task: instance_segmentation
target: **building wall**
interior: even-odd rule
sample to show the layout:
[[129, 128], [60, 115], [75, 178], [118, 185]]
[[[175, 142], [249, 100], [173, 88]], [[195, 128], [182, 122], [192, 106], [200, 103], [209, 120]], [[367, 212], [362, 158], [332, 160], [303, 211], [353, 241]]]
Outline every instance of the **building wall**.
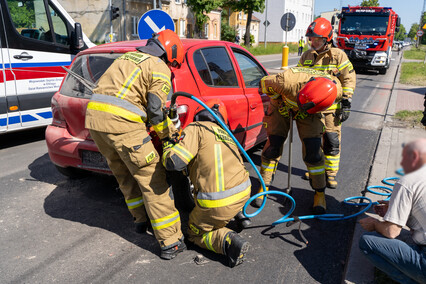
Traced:
[[267, 6], [263, 13], [254, 12], [254, 16], [260, 19], [259, 32], [259, 42], [264, 42], [265, 38], [265, 27], [264, 23], [266, 19], [270, 24], [266, 30], [266, 42], [276, 43], [279, 42], [285, 42], [286, 38], [286, 32], [281, 27], [281, 19], [284, 14], [289, 12], [295, 15], [296, 21], [295, 27], [291, 31], [287, 32], [287, 42], [297, 42], [301, 36], [304, 36], [307, 28], [314, 18], [314, 10], [315, 0], [267, 0]]
[[[238, 11], [234, 12], [230, 11], [229, 22], [230, 26], [235, 28], [240, 38], [240, 43], [244, 43], [244, 36], [246, 32], [247, 16], [243, 11]], [[259, 26], [260, 22], [257, 20], [253, 20], [252, 18], [250, 30], [250, 34], [254, 36], [255, 41], [255, 45], [258, 43], [259, 39]]]

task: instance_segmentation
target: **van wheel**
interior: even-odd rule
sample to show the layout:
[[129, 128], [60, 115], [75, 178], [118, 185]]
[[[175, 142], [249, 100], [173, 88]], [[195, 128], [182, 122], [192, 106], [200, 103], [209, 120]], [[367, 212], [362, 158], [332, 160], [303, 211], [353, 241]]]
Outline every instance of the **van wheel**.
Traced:
[[382, 75], [386, 74], [387, 70], [387, 68], [383, 68], [379, 69], [379, 74], [384, 74]]
[[86, 177], [89, 173], [86, 171], [79, 169], [71, 167], [61, 167], [57, 165], [55, 165], [56, 169], [63, 175], [71, 179], [78, 179]]
[[188, 177], [181, 172], [173, 171], [168, 172], [169, 180], [172, 186], [173, 194], [176, 208], [183, 211], [188, 212], [192, 211], [195, 205], [193, 195], [193, 186]]

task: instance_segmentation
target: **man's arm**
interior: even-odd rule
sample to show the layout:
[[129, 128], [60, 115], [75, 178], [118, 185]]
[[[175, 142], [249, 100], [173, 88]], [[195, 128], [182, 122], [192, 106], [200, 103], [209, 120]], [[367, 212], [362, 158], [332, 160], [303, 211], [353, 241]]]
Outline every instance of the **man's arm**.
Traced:
[[396, 224], [386, 221], [380, 221], [376, 219], [371, 217], [366, 217], [368, 218], [361, 219], [359, 222], [362, 227], [366, 230], [371, 232], [375, 231], [379, 233], [388, 238], [394, 239], [395, 238], [400, 234], [402, 228], [403, 227]]

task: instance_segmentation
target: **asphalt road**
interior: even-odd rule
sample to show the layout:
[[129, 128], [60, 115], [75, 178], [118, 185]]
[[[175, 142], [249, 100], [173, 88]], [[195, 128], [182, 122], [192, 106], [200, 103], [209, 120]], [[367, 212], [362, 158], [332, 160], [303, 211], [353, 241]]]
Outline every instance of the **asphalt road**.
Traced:
[[[242, 236], [251, 242], [252, 246], [246, 262], [233, 269], [226, 267], [223, 257], [192, 246], [171, 262], [159, 259], [159, 248], [151, 234], [139, 235], [133, 232], [131, 217], [126, 208], [125, 203], [112, 178], [98, 175], [91, 175], [78, 180], [69, 180], [58, 173], [49, 159], [44, 139], [44, 129], [0, 135], [0, 283], [201, 283], [341, 283], [354, 227], [354, 220], [332, 222], [328, 221], [308, 220], [303, 222], [301, 230], [310, 243], [306, 246], [302, 241], [296, 224], [288, 228], [284, 223], [272, 228], [270, 224], [285, 214], [290, 206], [279, 196], [269, 196], [264, 211], [254, 218], [252, 227], [241, 232]], [[359, 74], [350, 119], [343, 124], [343, 139], [338, 189], [326, 191], [328, 212], [349, 214], [358, 209], [342, 204], [343, 198], [360, 195], [366, 186], [398, 62], [394, 61], [385, 76], [373, 73]], [[293, 196], [297, 203], [294, 214], [301, 216], [311, 214], [313, 193], [307, 181], [301, 179], [305, 169], [301, 156], [301, 145], [296, 130], [293, 141], [293, 159], [292, 180]], [[288, 142], [284, 151], [272, 189], [281, 190], [287, 186]], [[248, 153], [258, 167], [260, 163], [260, 149], [256, 149]], [[203, 265], [196, 265], [193, 260], [197, 254], [202, 254], [207, 262]], [[258, 184], [254, 171], [247, 162], [252, 179], [254, 192]], [[280, 67], [281, 61], [274, 63], [265, 59], [264, 66], [268, 68]], [[232, 221], [230, 227], [238, 229]]]

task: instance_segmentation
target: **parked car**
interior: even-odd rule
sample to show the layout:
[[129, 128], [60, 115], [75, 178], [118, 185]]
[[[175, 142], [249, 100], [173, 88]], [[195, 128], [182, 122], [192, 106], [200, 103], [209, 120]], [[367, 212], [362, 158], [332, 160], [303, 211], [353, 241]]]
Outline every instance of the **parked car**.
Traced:
[[[228, 125], [230, 129], [245, 149], [249, 149], [260, 143], [266, 141], [266, 133], [262, 126], [262, 120], [270, 99], [264, 94], [260, 94], [258, 90], [260, 79], [268, 73], [258, 61], [246, 50], [240, 46], [230, 42], [184, 39], [185, 59], [183, 64], [178, 68], [172, 68], [172, 84], [173, 92], [181, 91], [189, 93], [205, 101], [214, 98], [219, 98], [226, 105], [229, 121]], [[92, 90], [101, 76], [117, 57], [128, 51], [134, 51], [136, 47], [146, 45], [145, 40], [110, 43], [90, 48], [79, 53], [73, 61], [68, 75], [64, 78], [60, 90], [54, 94], [51, 100], [53, 120], [46, 130], [46, 141], [50, 158], [60, 172], [67, 176], [73, 177], [87, 171], [111, 174], [105, 159], [99, 152], [88, 131], [84, 126], [86, 108], [92, 94]], [[198, 103], [186, 97], [178, 97], [176, 101], [178, 108], [178, 113], [183, 127], [192, 122]], [[183, 178], [177, 177], [181, 183]], [[170, 93], [168, 100], [172, 97]]]

